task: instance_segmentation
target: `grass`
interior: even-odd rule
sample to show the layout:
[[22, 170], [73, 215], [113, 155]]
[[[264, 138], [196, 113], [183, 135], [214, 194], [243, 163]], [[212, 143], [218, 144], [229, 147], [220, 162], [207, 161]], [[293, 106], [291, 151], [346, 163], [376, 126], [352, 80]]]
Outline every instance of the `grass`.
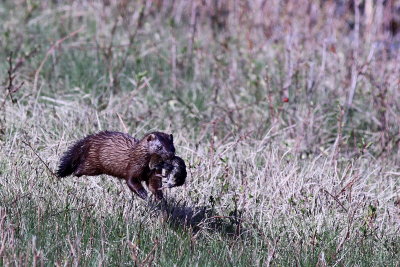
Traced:
[[[2, 84], [0, 103], [0, 265], [74, 265], [84, 266], [105, 265], [205, 266], [318, 265], [398, 266], [400, 257], [399, 154], [400, 108], [398, 35], [381, 20], [382, 2], [366, 1], [357, 8], [340, 4], [301, 0], [261, 7], [259, 1], [222, 1], [216, 7], [212, 2], [178, 1], [171, 7], [169, 1], [154, 1], [143, 6], [141, 1], [97, 2], [71, 1], [67, 4], [50, 1], [3, 1], [0, 5], [0, 80]], [[132, 195], [126, 185], [109, 176], [56, 179], [53, 174], [60, 157], [70, 144], [88, 134], [104, 129], [128, 132], [138, 137], [154, 129], [173, 133], [178, 155], [184, 159], [188, 167], [188, 180], [185, 186], [168, 190], [166, 206], [140, 200]], [[371, 3], [376, 6], [372, 15], [366, 11]]]

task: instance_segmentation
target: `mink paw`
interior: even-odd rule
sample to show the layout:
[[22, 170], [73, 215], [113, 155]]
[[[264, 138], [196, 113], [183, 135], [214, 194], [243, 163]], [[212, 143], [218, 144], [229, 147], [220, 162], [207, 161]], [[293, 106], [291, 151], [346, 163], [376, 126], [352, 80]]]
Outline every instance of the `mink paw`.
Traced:
[[141, 198], [145, 200], [146, 200], [148, 195], [145, 189], [140, 189], [134, 192]]

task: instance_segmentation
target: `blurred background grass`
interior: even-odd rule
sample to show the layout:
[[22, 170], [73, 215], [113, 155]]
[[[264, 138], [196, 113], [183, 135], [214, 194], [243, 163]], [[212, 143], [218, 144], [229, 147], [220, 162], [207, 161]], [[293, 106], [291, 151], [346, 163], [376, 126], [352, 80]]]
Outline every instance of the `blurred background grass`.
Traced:
[[[4, 1], [0, 3], [0, 80], [2, 84], [0, 111], [0, 193], [1, 213], [0, 260], [2, 264], [109, 265], [182, 265], [312, 265], [319, 264], [396, 265], [400, 248], [398, 241], [399, 221], [400, 71], [400, 3], [396, 1], [290, 1], [195, 1]], [[168, 193], [169, 209], [163, 212], [131, 196], [123, 184], [110, 177], [70, 178], [58, 181], [51, 175], [61, 154], [73, 141], [91, 133], [104, 129], [124, 131], [139, 137], [152, 129], [174, 133], [178, 154], [187, 161], [189, 175], [187, 184]]]

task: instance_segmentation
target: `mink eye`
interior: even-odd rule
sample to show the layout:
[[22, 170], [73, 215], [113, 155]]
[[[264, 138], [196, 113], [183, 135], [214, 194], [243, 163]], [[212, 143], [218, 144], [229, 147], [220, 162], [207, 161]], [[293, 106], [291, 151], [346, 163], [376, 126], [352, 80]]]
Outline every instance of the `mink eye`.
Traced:
[[157, 150], [161, 150], [162, 148], [161, 144], [160, 146], [159, 144], [157, 147]]

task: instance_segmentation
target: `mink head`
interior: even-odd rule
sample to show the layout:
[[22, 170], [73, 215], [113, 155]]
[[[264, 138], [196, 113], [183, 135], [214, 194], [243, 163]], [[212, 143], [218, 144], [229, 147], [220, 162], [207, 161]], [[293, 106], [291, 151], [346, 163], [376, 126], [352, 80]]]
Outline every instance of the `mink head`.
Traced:
[[149, 153], [152, 155], [157, 155], [161, 157], [163, 159], [171, 159], [175, 154], [175, 148], [173, 144], [173, 138], [172, 134], [167, 134], [159, 132], [153, 132], [145, 136], [146, 140], [148, 144]]

